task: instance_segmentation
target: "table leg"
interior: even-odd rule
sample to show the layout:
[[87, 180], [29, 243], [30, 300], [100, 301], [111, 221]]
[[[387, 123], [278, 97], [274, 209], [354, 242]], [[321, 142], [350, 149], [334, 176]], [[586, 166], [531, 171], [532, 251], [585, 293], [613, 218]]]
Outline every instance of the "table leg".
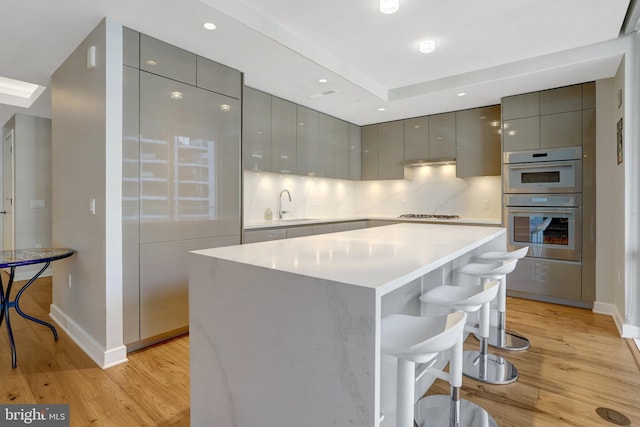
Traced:
[[7, 286], [6, 294], [4, 295], [3, 310], [3, 314], [6, 319], [6, 326], [10, 343], [11, 352], [12, 356], [12, 368], [17, 368], [17, 361], [15, 343], [11, 326], [9, 314], [9, 308], [13, 305], [11, 301], [8, 301], [13, 283], [14, 279], [15, 271], [15, 267], [11, 267], [9, 280]]
[[22, 317], [47, 327], [53, 332], [54, 340], [58, 341], [58, 335], [56, 330], [54, 326], [49, 323], [28, 315], [21, 310], [19, 306], [19, 300], [22, 294], [49, 266], [51, 262], [46, 262], [43, 268], [24, 285], [16, 295], [16, 297], [12, 303], [16, 310]]

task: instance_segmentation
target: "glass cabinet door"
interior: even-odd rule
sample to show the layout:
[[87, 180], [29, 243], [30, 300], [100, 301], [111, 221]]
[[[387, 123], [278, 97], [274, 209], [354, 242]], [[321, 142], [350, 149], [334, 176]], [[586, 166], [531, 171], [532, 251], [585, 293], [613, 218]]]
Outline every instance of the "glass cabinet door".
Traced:
[[179, 240], [239, 233], [240, 157], [240, 102], [231, 98], [141, 71], [140, 76], [140, 211], [141, 243], [157, 241]]

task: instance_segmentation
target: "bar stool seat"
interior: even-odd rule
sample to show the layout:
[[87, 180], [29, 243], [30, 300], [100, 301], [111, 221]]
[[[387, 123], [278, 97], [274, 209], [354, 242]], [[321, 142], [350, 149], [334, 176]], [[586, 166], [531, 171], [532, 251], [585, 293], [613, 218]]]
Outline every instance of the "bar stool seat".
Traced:
[[[415, 399], [415, 363], [432, 363], [426, 367], [427, 372], [449, 382], [451, 387], [451, 397], [448, 405], [444, 401], [448, 396], [430, 396], [420, 401], [434, 397], [441, 399], [439, 405], [430, 407], [426, 416], [430, 419], [441, 419], [445, 425], [466, 426], [475, 426], [469, 416], [469, 421], [465, 422], [465, 415], [461, 413], [461, 408], [465, 408], [471, 415], [482, 414], [474, 418], [485, 420], [490, 419], [494, 423], [484, 425], [497, 426], [490, 415], [481, 408], [471, 402], [461, 401], [459, 390], [462, 384], [462, 359], [463, 331], [467, 315], [463, 312], [455, 312], [447, 315], [422, 317], [397, 314], [389, 315], [382, 319], [381, 344], [383, 353], [396, 357], [398, 361], [397, 380], [396, 427], [414, 427]], [[432, 367], [440, 353], [451, 349], [451, 357], [448, 373]]]
[[469, 313], [480, 310], [479, 326], [465, 324], [465, 330], [478, 333], [480, 341], [480, 351], [465, 351], [463, 357], [463, 375], [476, 380], [492, 384], [508, 384], [514, 382], [518, 376], [518, 370], [508, 361], [500, 356], [487, 353], [487, 341], [489, 333], [490, 311], [490, 302], [496, 298], [500, 284], [498, 280], [490, 280], [479, 286], [440, 286], [423, 293], [420, 298], [421, 302], [438, 305], [454, 310], [459, 310]]
[[[520, 334], [506, 330], [506, 275], [500, 279], [500, 289], [498, 295], [497, 306], [498, 321], [496, 326], [492, 326], [489, 337], [488, 344], [493, 347], [502, 349], [515, 351], [528, 349], [530, 346], [530, 341], [525, 337]], [[480, 254], [477, 258], [478, 262], [492, 263], [500, 261], [504, 261], [515, 258], [519, 260], [525, 257], [528, 253], [529, 247], [527, 246], [514, 251], [491, 251]]]

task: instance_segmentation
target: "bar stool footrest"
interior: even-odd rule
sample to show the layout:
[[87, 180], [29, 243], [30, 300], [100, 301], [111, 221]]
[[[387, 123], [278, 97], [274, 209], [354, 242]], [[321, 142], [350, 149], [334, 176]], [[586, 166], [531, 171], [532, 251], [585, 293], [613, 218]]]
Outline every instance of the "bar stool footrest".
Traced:
[[502, 357], [491, 353], [486, 355], [486, 364], [483, 369], [480, 352], [476, 351], [465, 351], [463, 354], [463, 374], [469, 378], [482, 382], [493, 384], [509, 384], [515, 382], [518, 377], [518, 371], [516, 367], [508, 361]]
[[[449, 426], [450, 402], [450, 396], [446, 395], [433, 395], [422, 398], [415, 404], [415, 424], [419, 427], [442, 427]], [[494, 419], [486, 410], [474, 403], [464, 399], [460, 399], [460, 427], [499, 427]]]

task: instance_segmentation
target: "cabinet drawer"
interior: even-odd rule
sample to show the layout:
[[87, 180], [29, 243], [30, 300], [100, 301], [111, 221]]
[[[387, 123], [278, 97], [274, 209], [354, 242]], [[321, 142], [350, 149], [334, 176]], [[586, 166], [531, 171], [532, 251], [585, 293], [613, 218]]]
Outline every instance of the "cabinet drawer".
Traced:
[[257, 230], [249, 231], [245, 231], [244, 236], [244, 243], [253, 243], [265, 241], [284, 239], [287, 238], [286, 229], [282, 228], [282, 229]]
[[311, 228], [313, 228], [313, 235], [325, 234], [334, 232], [334, 225], [332, 224], [322, 224], [320, 225], [315, 225]]
[[286, 229], [286, 237], [289, 238], [301, 237], [305, 236], [309, 236], [313, 234], [313, 227], [311, 226], [301, 226], [299, 227], [294, 227]]
[[516, 269], [507, 278], [507, 289], [532, 294], [579, 301], [581, 300], [581, 264], [550, 260], [543, 260], [528, 258], [524, 258], [518, 262]]

